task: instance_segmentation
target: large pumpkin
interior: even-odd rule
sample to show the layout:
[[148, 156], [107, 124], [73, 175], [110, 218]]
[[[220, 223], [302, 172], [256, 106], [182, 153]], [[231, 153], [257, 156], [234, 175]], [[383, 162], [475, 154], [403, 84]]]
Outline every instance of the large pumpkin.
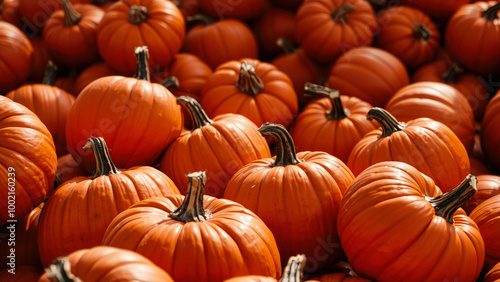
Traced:
[[105, 142], [103, 138], [90, 137], [84, 149], [93, 151], [96, 159], [96, 167], [91, 177], [77, 177], [62, 184], [55, 191], [47, 200], [40, 218], [39, 224], [38, 239], [41, 262], [45, 268], [57, 257], [66, 255], [81, 248], [87, 248], [99, 245], [109, 224], [117, 214], [126, 209], [133, 204], [142, 200], [158, 196], [166, 196], [172, 194], [180, 194], [174, 183], [160, 171], [150, 166], [140, 166], [121, 171], [116, 168], [111, 159]]
[[477, 180], [474, 176], [469, 175], [454, 189], [444, 195], [432, 179], [406, 163], [398, 162], [381, 162], [370, 167], [357, 176], [344, 195], [339, 212], [337, 224], [341, 242], [348, 260], [355, 271], [365, 277], [378, 281], [444, 281], [448, 280], [473, 281], [478, 277], [483, 265], [485, 250], [485, 245], [477, 226], [460, 207], [475, 191]]
[[386, 51], [379, 48], [371, 47], [359, 47], [346, 52], [335, 61], [330, 71], [326, 85], [329, 88], [338, 90], [344, 95], [356, 97], [374, 106], [380, 107], [384, 107], [397, 90], [409, 84], [410, 78], [407, 70], [403, 63], [397, 57]]
[[[288, 258], [299, 253], [307, 256], [308, 262], [304, 271], [311, 273], [339, 260], [343, 254], [337, 237], [336, 222], [339, 204], [345, 191], [354, 178], [353, 174], [343, 162], [327, 153], [319, 151], [315, 152], [310, 151], [295, 153], [295, 148], [291, 136], [282, 125], [265, 123], [258, 129], [263, 136], [272, 135], [277, 141], [277, 155], [272, 158], [264, 158], [252, 162], [241, 169], [233, 176], [227, 185], [224, 198], [236, 201], [257, 214], [272, 231], [276, 239], [282, 260], [282, 266], [286, 265]], [[320, 252], [321, 256], [316, 255]]]
[[280, 123], [287, 127], [291, 124], [298, 111], [298, 98], [293, 88], [293, 84], [288, 76], [271, 64], [252, 59], [242, 59], [238, 61], [230, 61], [223, 64], [216, 69], [205, 85], [202, 91], [201, 105], [210, 118], [221, 114], [230, 113], [240, 114], [248, 118], [258, 126], [266, 122]]
[[133, 250], [147, 257], [170, 274], [175, 281], [221, 281], [235, 276], [248, 275], [260, 275], [278, 278], [281, 274], [280, 257], [273, 234], [265, 224], [255, 214], [238, 203], [224, 199], [219, 199], [203, 194], [206, 177], [205, 172], [188, 173], [189, 183], [186, 196], [174, 195], [141, 201], [118, 215], [109, 226], [101, 244]]
[[297, 10], [294, 33], [297, 40], [301, 46], [311, 57], [323, 63], [331, 63], [343, 53], [356, 47], [364, 46], [368, 46], [372, 44], [374, 34], [378, 26], [373, 9], [369, 2], [364, 0], [305, 0]]
[[322, 151], [330, 154], [338, 158], [345, 163], [347, 162], [350, 152], [362, 137], [367, 133], [377, 128], [377, 123], [366, 119], [366, 115], [373, 106], [355, 97], [340, 95], [339, 91], [320, 86], [307, 83], [305, 86], [305, 93], [313, 97], [319, 98], [307, 105], [303, 111], [299, 113], [295, 120], [291, 133], [296, 147], [298, 151]]
[[487, 161], [492, 167], [495, 172], [500, 172], [500, 132], [498, 129], [498, 125], [500, 121], [500, 91], [498, 91], [493, 98], [489, 101], [481, 124], [480, 135], [481, 147], [483, 151], [485, 157]]
[[408, 163], [433, 179], [438, 187], [445, 193], [455, 187], [469, 174], [470, 166], [468, 155], [464, 147], [458, 138], [448, 127], [441, 123], [428, 118], [420, 118], [410, 121], [405, 124], [398, 122], [389, 112], [379, 108], [372, 108], [366, 116], [370, 119], [374, 119], [382, 126], [368, 133], [356, 144], [351, 153], [347, 163], [349, 167], [356, 176], [372, 165], [384, 161], [398, 161]]
[[5, 97], [0, 95], [0, 198], [5, 200], [0, 203], [0, 225], [6, 224], [8, 220], [17, 220], [27, 215], [30, 211], [41, 203], [52, 188], [57, 164], [57, 159], [54, 142], [48, 129], [35, 114], [24, 106]]
[[135, 252], [127, 250], [106, 246], [98, 246], [90, 248], [78, 250], [57, 259], [47, 268], [45, 273], [40, 277], [39, 282], [60, 281], [77, 281], [92, 281], [96, 282], [119, 281], [173, 282], [170, 275], [143, 256]]
[[118, 1], [108, 8], [100, 23], [97, 38], [99, 52], [105, 62], [111, 67], [124, 75], [132, 75], [136, 68], [136, 62], [133, 51], [136, 46], [148, 46], [151, 53], [149, 64], [153, 69], [163, 68], [170, 62], [180, 49], [183, 43], [185, 35], [185, 20], [180, 11], [172, 1], [156, 0], [125, 0]]
[[84, 152], [82, 148], [91, 136], [99, 136], [105, 138], [110, 145], [111, 156], [116, 165], [121, 168], [127, 168], [138, 165], [154, 165], [159, 161], [161, 154], [169, 144], [179, 136], [183, 127], [183, 123], [180, 106], [176, 104], [175, 96], [163, 86], [149, 81], [148, 50], [139, 46], [136, 50], [138, 65], [135, 77], [111, 76], [103, 77], [94, 81], [81, 91], [69, 113], [66, 124], [66, 136], [68, 148], [73, 157], [88, 171], [92, 171], [94, 164], [94, 158], [90, 152]]

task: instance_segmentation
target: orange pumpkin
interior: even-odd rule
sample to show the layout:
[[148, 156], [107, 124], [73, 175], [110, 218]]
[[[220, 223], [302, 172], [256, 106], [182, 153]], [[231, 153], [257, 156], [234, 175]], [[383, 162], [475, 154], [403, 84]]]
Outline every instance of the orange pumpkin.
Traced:
[[33, 58], [33, 62], [31, 66], [30, 74], [27, 80], [37, 82], [42, 82], [45, 75], [45, 71], [50, 59], [44, 42], [43, 41], [43, 37], [39, 36], [29, 38], [31, 44], [32, 44], [34, 52]]
[[469, 216], [477, 225], [484, 241], [486, 251], [485, 256], [484, 267], [487, 271], [500, 262], [500, 240], [498, 240], [500, 233], [500, 193], [485, 200], [472, 210]]
[[21, 15], [19, 11], [19, 0], [3, 0], [1, 1], [0, 2], [0, 21], [4, 21], [16, 26], [17, 27], [21, 29], [23, 25], [23, 23], [21, 19]]
[[487, 272], [482, 281], [485, 282], [494, 282], [500, 280], [500, 263], [497, 263], [496, 265]]
[[63, 183], [76, 177], [81, 176], [90, 176], [91, 174], [89, 173], [81, 167], [79, 163], [75, 160], [71, 154], [65, 154], [67, 155], [60, 156], [58, 159], [57, 164], [57, 168], [56, 173], [61, 175], [61, 183]]
[[500, 121], [500, 90], [495, 95], [489, 102], [485, 111], [482, 123], [481, 122], [480, 135], [481, 147], [488, 164], [491, 165], [493, 171], [497, 173], [500, 172], [500, 132], [498, 129], [498, 124]]
[[199, 2], [199, 6], [201, 11], [209, 15], [214, 18], [220, 19], [229, 18], [234, 18], [242, 20], [249, 20], [254, 18], [263, 13], [263, 12], [267, 6], [267, 0], [239, 0], [236, 2], [232, 0], [204, 0]]
[[500, 194], [500, 176], [496, 175], [487, 174], [485, 175], [478, 175], [477, 178], [478, 179], [477, 192], [461, 207], [467, 212], [465, 213], [469, 214], [479, 205], [486, 200], [496, 195]]
[[76, 79], [74, 87], [74, 96], [78, 96], [83, 89], [96, 79], [101, 78], [107, 76], [114, 76], [118, 75], [118, 72], [112, 69], [104, 62], [98, 62], [86, 68], [79, 73]]

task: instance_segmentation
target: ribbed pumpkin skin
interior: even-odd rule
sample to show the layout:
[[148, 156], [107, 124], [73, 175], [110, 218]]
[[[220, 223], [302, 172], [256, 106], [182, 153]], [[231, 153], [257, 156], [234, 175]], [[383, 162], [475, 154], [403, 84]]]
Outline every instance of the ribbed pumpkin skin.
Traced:
[[[297, 10], [294, 34], [298, 42], [310, 56], [322, 63], [331, 63], [343, 53], [356, 47], [372, 45], [373, 37], [378, 25], [375, 16], [372, 6], [368, 2], [361, 0], [305, 0]], [[355, 11], [347, 14], [345, 23], [336, 23], [331, 14], [345, 4], [349, 4], [355, 7]]]
[[283, 267], [287, 263], [286, 259], [299, 253], [307, 256], [305, 271], [310, 273], [321, 269], [340, 260], [343, 254], [337, 236], [336, 221], [339, 205], [344, 192], [353, 180], [354, 176], [344, 163], [337, 158], [323, 152], [309, 152], [297, 152], [297, 158], [302, 161], [296, 165], [278, 166], [273, 166], [275, 158], [265, 158], [252, 162], [241, 169], [232, 177], [227, 186], [224, 194], [224, 198], [236, 201], [255, 213], [263, 220], [273, 233], [279, 248]]
[[[78, 250], [65, 256], [68, 260], [71, 266], [71, 273], [83, 281], [105, 282], [110, 281], [138, 281], [161, 282], [173, 282], [171, 276], [142, 255], [132, 251], [106, 246], [98, 246], [91, 248]], [[47, 277], [47, 272], [40, 278], [39, 282], [51, 282]]]
[[270, 277], [260, 276], [254, 275], [250, 275], [252, 276], [239, 276], [224, 280], [224, 282], [277, 282], [278, 280], [274, 278]]
[[[0, 225], [6, 224], [8, 219], [20, 219], [41, 203], [45, 197], [52, 189], [57, 163], [55, 148], [50, 132], [37, 116], [25, 107], [1, 95], [0, 98], [0, 198], [6, 200], [0, 202]], [[9, 217], [8, 200], [9, 179], [12, 182], [12, 176], [7, 173], [15, 173], [15, 208], [14, 217]]]
[[486, 248], [485, 267], [487, 269], [491, 268], [500, 262], [500, 240], [498, 240], [500, 233], [500, 195], [494, 195], [480, 204], [470, 213], [470, 217], [478, 226]]
[[48, 128], [53, 138], [56, 148], [56, 153], [60, 156], [67, 153], [66, 144], [66, 120], [71, 108], [75, 101], [75, 97], [58, 87], [41, 84], [31, 84], [29, 85], [24, 85], [8, 93], [6, 97], [25, 106], [37, 115], [40, 119]]
[[449, 127], [457, 136], [461, 141], [467, 150], [472, 149], [474, 139], [475, 125], [474, 116], [470, 105], [464, 95], [454, 88], [446, 84], [438, 82], [416, 82], [408, 85], [398, 90], [384, 108], [388, 111], [401, 122], [407, 122], [422, 117], [430, 118], [440, 122]]
[[170, 143], [180, 135], [183, 124], [180, 107], [176, 102], [174, 96], [162, 85], [132, 78], [120, 76], [108, 76], [96, 80], [87, 86], [79, 95], [69, 113], [66, 125], [66, 135], [68, 148], [76, 161], [82, 161], [82, 167], [89, 171], [93, 170], [95, 161], [91, 152], [83, 152], [82, 148], [91, 136], [103, 137], [106, 141], [110, 150], [111, 157], [118, 168], [127, 168], [138, 165], [153, 165], [158, 162], [161, 154]]
[[[289, 77], [284, 73], [271, 64], [252, 59], [243, 59], [238, 61], [230, 61], [220, 66], [214, 71], [213, 75], [209, 78], [202, 91], [201, 105], [209, 117], [213, 118], [218, 115], [228, 113], [240, 114], [246, 117], [259, 126], [266, 122], [279, 123], [287, 127], [290, 125], [298, 111], [298, 98], [293, 88], [293, 84]], [[236, 85], [238, 81], [241, 66], [243, 62], [249, 63], [254, 66], [256, 75], [261, 79], [264, 86], [261, 92], [253, 96], [241, 92]]]
[[409, 165], [399, 162], [383, 162], [374, 165], [366, 170], [357, 177], [344, 195], [339, 212], [337, 223], [340, 239], [348, 260], [355, 271], [360, 275], [378, 281], [448, 281], [456, 279], [458, 281], [474, 281], [478, 276], [483, 265], [484, 255], [484, 244], [477, 226], [465, 213], [462, 209], [458, 209], [453, 215], [454, 224], [450, 224], [442, 217], [435, 214], [435, 209], [425, 198], [439, 196], [441, 192], [433, 180]]
[[90, 177], [78, 177], [68, 181], [56, 189], [47, 201], [40, 218], [38, 236], [39, 248], [42, 265], [46, 267], [51, 264], [54, 259], [80, 249], [93, 247], [99, 245], [108, 226], [115, 216], [137, 202], [153, 197], [157, 197], [180, 193], [174, 183], [163, 173], [152, 167], [143, 166], [141, 167], [134, 167], [117, 174], [111, 174], [107, 176], [101, 176], [94, 179]]
[[175, 195], [141, 201], [118, 215], [109, 226], [103, 239], [102, 244], [136, 251], [145, 256], [169, 273], [175, 281], [221, 281], [232, 277], [251, 274], [278, 278], [281, 274], [280, 257], [273, 234], [265, 224], [253, 213], [236, 202], [207, 196], [203, 196], [203, 207], [213, 215], [204, 222], [190, 222], [186, 223], [174, 220], [169, 215], [182, 204], [185, 196]]
[[30, 73], [31, 67], [34, 57], [34, 52], [32, 44], [19, 28], [7, 22], [0, 21], [0, 73], [2, 74], [0, 77], [0, 95], [5, 94], [14, 89], [27, 79]]
[[483, 282], [494, 282], [500, 280], [500, 263], [497, 263], [485, 276], [483, 280]]
[[485, 158], [495, 172], [500, 172], [500, 132], [498, 129], [498, 125], [500, 122], [500, 96], [498, 91], [487, 105], [481, 126], [480, 133], [481, 147], [484, 153]]
[[347, 51], [332, 65], [326, 86], [332, 89], [339, 90], [342, 95], [353, 96], [361, 99], [376, 107], [384, 107], [396, 91], [409, 84], [410, 78], [407, 70], [403, 63], [397, 57], [386, 51], [379, 48], [371, 47], [360, 47]]
[[438, 187], [444, 192], [446, 192], [456, 187], [469, 173], [470, 169], [470, 165], [467, 153], [464, 147], [453, 132], [443, 124], [427, 118], [420, 118], [408, 122], [405, 129], [398, 131], [387, 137], [380, 138], [382, 131], [380, 128], [374, 130], [366, 134], [356, 145], [353, 149], [350, 155], [347, 163], [352, 172], [357, 176], [364, 170], [374, 164], [385, 161], [397, 161], [404, 162], [413, 166], [433, 179]]
[[367, 133], [377, 128], [379, 124], [366, 120], [366, 114], [373, 106], [355, 97], [345, 96], [341, 95], [342, 104], [345, 110], [349, 113], [348, 117], [338, 120], [328, 118], [327, 112], [333, 108], [330, 99], [326, 98], [319, 99], [307, 105], [305, 109], [297, 116], [291, 133], [296, 147], [298, 151], [322, 151], [330, 154], [338, 158], [346, 164], [351, 151], [359, 140]]
[[477, 175], [478, 182], [477, 187], [477, 191], [462, 207], [469, 215], [476, 207], [486, 200], [496, 195], [500, 194], [500, 176], [496, 175], [486, 174], [488, 175]]
[[[116, 2], [109, 7], [100, 24], [97, 39], [99, 52], [105, 62], [111, 67], [124, 75], [132, 75], [136, 69], [136, 60], [134, 56], [134, 48], [138, 46], [148, 46], [150, 54], [149, 59], [149, 65], [154, 69], [165, 67], [173, 58], [181, 48], [185, 35], [185, 21], [179, 9], [171, 1], [155, 0], [125, 0]], [[137, 25], [129, 22], [129, 8], [134, 5], [147, 7], [147, 17], [146, 21]]]
[[97, 32], [99, 24], [104, 15], [104, 11], [100, 8], [94, 5], [88, 4], [75, 4], [73, 6], [75, 11], [81, 15], [81, 19], [74, 25], [66, 27], [64, 18], [65, 14], [62, 9], [53, 13], [47, 21], [44, 27], [43, 36], [46, 47], [50, 57], [57, 66], [72, 69], [81, 69], [94, 63], [101, 60], [97, 45]]

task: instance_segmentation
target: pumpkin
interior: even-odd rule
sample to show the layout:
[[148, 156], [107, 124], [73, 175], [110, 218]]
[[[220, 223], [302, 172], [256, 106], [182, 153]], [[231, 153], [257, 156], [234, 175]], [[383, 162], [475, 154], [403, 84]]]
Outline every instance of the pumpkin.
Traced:
[[44, 27], [43, 32], [43, 39], [50, 57], [58, 66], [70, 69], [82, 69], [100, 60], [99, 51], [97, 45], [97, 32], [99, 24], [104, 15], [104, 11], [95, 5], [89, 4], [78, 4], [72, 5], [69, 0], [61, 0], [62, 5], [62, 9], [58, 10], [51, 14]]
[[413, 73], [412, 78], [412, 82], [431, 81], [445, 83], [455, 88], [466, 97], [473, 111], [475, 120], [481, 122], [485, 109], [490, 97], [489, 91], [483, 80], [475, 74], [465, 71], [464, 68], [453, 62], [444, 60], [437, 60], [422, 66]]
[[182, 52], [189, 53], [195, 55], [210, 66], [213, 70], [221, 64], [231, 60], [238, 60], [242, 58], [248, 58], [257, 59], [258, 55], [258, 45], [256, 37], [248, 25], [241, 20], [228, 18], [215, 21], [204, 15], [196, 15], [188, 19], [188, 30], [182, 48]]
[[39, 282], [60, 281], [77, 281], [93, 281], [97, 282], [116, 281], [126, 281], [173, 282], [170, 275], [143, 256], [135, 252], [127, 250], [106, 246], [97, 246], [91, 248], [81, 249], [73, 252], [64, 257], [57, 258], [46, 270], [46, 272], [40, 277]]
[[17, 27], [21, 29], [23, 25], [21, 18], [21, 16], [19, 10], [19, 0], [0, 0], [0, 21], [4, 21], [16, 26]]
[[277, 278], [281, 275], [280, 257], [273, 234], [257, 215], [236, 202], [204, 195], [204, 184], [207, 178], [203, 171], [188, 174], [189, 182], [186, 196], [173, 195], [141, 201], [118, 215], [109, 226], [103, 239], [102, 244], [136, 251], [145, 256], [169, 273], [175, 281], [221, 281], [232, 277], [246, 275], [259, 275]]
[[399, 0], [399, 4], [412, 6], [420, 9], [430, 16], [435, 20], [441, 22], [446, 22], [453, 14], [457, 10], [462, 6], [468, 4], [472, 0], [417, 0], [419, 1], [411, 0]]
[[380, 29], [376, 36], [374, 45], [393, 54], [397, 57], [410, 69], [414, 69], [422, 64], [427, 63], [433, 60], [440, 46], [440, 34], [436, 24], [432, 21], [430, 17], [419, 9], [408, 6], [393, 6], [381, 11], [378, 15]]
[[372, 6], [366, 0], [304, 0], [296, 12], [294, 33], [298, 42], [308, 55], [322, 63], [328, 64], [333, 62], [342, 54], [351, 49], [362, 46], [367, 46], [372, 45], [374, 34], [378, 27], [377, 22]]
[[34, 37], [28, 39], [32, 45], [34, 51], [33, 60], [30, 70], [30, 74], [29, 75], [28, 80], [36, 82], [42, 82], [43, 78], [45, 74], [46, 67], [50, 59], [44, 42], [43, 41], [43, 37], [39, 36]]
[[107, 76], [113, 76], [120, 75], [116, 71], [112, 69], [104, 62], [98, 62], [89, 66], [81, 71], [76, 78], [74, 88], [74, 92], [73, 94], [77, 97], [84, 88], [96, 79], [101, 78]]
[[292, 138], [285, 128], [280, 124], [265, 123], [258, 129], [263, 136], [272, 135], [277, 141], [277, 152], [274, 158], [264, 158], [254, 161], [240, 169], [229, 181], [224, 194], [224, 198], [238, 202], [258, 215], [272, 231], [276, 239], [282, 260], [282, 267], [287, 264], [286, 258], [298, 253], [307, 255], [307, 261], [305, 271], [309, 273], [320, 270], [325, 267], [340, 260], [342, 256], [342, 251], [337, 237], [336, 222], [339, 205], [343, 194], [354, 178], [349, 168], [337, 158], [327, 153], [319, 151], [315, 152], [309, 151], [296, 153]]
[[499, 90], [495, 95], [489, 102], [485, 111], [482, 123], [481, 122], [480, 135], [481, 147], [488, 164], [490, 164], [493, 171], [498, 172], [500, 171], [500, 133], [497, 128], [499, 127], [497, 125], [500, 120], [500, 94]]
[[54, 82], [54, 86], [56, 86], [70, 94], [75, 97], [74, 90], [76, 81], [77, 71], [74, 70], [70, 70], [66, 75], [58, 77]]
[[55, 67], [52, 63], [48, 63], [45, 76], [42, 83], [24, 85], [8, 93], [6, 97], [25, 106], [37, 115], [40, 119], [48, 128], [53, 138], [56, 148], [57, 155], [60, 156], [67, 153], [66, 144], [66, 119], [71, 108], [75, 101], [74, 97], [59, 87], [53, 86], [55, 77]]
[[376, 120], [382, 126], [366, 134], [355, 146], [349, 156], [347, 164], [356, 176], [372, 165], [384, 161], [398, 161], [407, 163], [433, 179], [438, 187], [445, 193], [455, 187], [469, 174], [470, 166], [467, 152], [458, 138], [448, 127], [441, 123], [428, 118], [420, 118], [404, 123], [400, 123], [386, 110], [376, 107], [367, 112], [367, 118]]
[[307, 282], [343, 282], [341, 281], [348, 282], [368, 282], [372, 280], [359, 276], [352, 268], [352, 267], [348, 262], [341, 261], [329, 268], [325, 273], [318, 275], [313, 275], [316, 276], [304, 281]]
[[[472, 72], [484, 75], [488, 75], [492, 73], [498, 73], [500, 69], [500, 54], [498, 50], [500, 47], [500, 38], [499, 31], [500, 21], [497, 15], [500, 8], [500, 4], [496, 1], [480, 1], [461, 6], [448, 21], [445, 32], [445, 45], [450, 57], [465, 67]], [[485, 35], [488, 34], [488, 40], [469, 40], [473, 38], [478, 38], [478, 35]]]
[[374, 164], [357, 176], [344, 195], [339, 211], [337, 225], [341, 243], [350, 264], [358, 274], [376, 281], [401, 281], [414, 280], [443, 281], [447, 280], [474, 281], [478, 277], [483, 265], [485, 250], [485, 246], [477, 225], [465, 213], [460, 207], [475, 191], [477, 179], [469, 174], [455, 189], [443, 194], [432, 179], [412, 166], [401, 162], [389, 161]]
[[258, 126], [265, 122], [281, 123], [287, 128], [292, 122], [294, 117], [298, 111], [298, 101], [297, 96], [293, 88], [293, 84], [289, 77], [284, 73], [271, 64], [252, 59], [242, 59], [237, 61], [229, 61], [219, 66], [209, 78], [202, 90], [201, 96], [201, 106], [211, 118], [221, 114], [228, 113], [240, 114], [248, 118]]
[[431, 118], [444, 124], [450, 128], [457, 136], [461, 141], [467, 150], [471, 150], [473, 146], [475, 129], [474, 116], [470, 105], [464, 95], [453, 87], [443, 83], [437, 82], [416, 82], [408, 85], [398, 90], [388, 102], [385, 109], [395, 116], [399, 120], [405, 122], [422, 117]]
[[486, 251], [485, 264], [485, 269], [488, 270], [500, 262], [500, 243], [498, 239], [500, 235], [500, 196], [498, 193], [491, 196], [487, 199], [477, 205], [477, 207], [473, 209], [469, 216], [477, 225], [484, 241]]
[[12, 272], [9, 272], [10, 268], [5, 268], [0, 271], [0, 281], [18, 282], [22, 282], [37, 281], [43, 273], [43, 270], [40, 268], [32, 266], [15, 265], [14, 275]]
[[0, 73], [2, 74], [0, 77], [0, 95], [4, 95], [17, 87], [29, 77], [34, 51], [31, 43], [26, 36], [22, 33], [20, 29], [13, 25], [4, 21], [0, 21]]
[[320, 84], [326, 77], [329, 70], [309, 57], [305, 52], [303, 48], [295, 48], [284, 38], [279, 38], [276, 43], [284, 49], [286, 53], [278, 56], [271, 60], [271, 64], [277, 67], [281, 71], [288, 75], [292, 82], [294, 90], [298, 97], [299, 111], [305, 107], [305, 106], [313, 99], [304, 93], [304, 87], [305, 83], [313, 83]]
[[154, 165], [159, 161], [161, 154], [170, 143], [180, 135], [183, 123], [180, 106], [176, 104], [174, 95], [163, 86], [149, 81], [148, 48], [144, 46], [135, 49], [138, 63], [137, 73], [134, 77], [112, 76], [103, 77], [92, 82], [81, 91], [69, 113], [66, 124], [66, 136], [68, 148], [73, 157], [88, 171], [92, 171], [94, 157], [89, 153], [81, 150], [90, 136], [102, 136], [110, 144], [111, 156], [116, 165], [121, 168], [127, 168], [139, 165]]
[[185, 19], [198, 13], [200, 8], [199, 7], [199, 0], [169, 0], [171, 1], [178, 7], [182, 14]]
[[500, 176], [496, 175], [486, 174], [484, 175], [478, 175], [477, 178], [478, 179], [477, 192], [461, 207], [467, 212], [465, 213], [469, 214], [479, 205], [486, 200], [500, 193]]
[[57, 161], [57, 168], [56, 172], [57, 174], [61, 174], [61, 181], [62, 183], [72, 179], [79, 176], [88, 176], [92, 175], [82, 168], [81, 167], [79, 163], [75, 160], [71, 154], [65, 154], [67, 155], [60, 156]]
[[487, 272], [482, 281], [485, 282], [491, 282], [498, 281], [500, 278], [500, 263], [497, 263], [496, 265]]
[[386, 51], [379, 48], [371, 47], [359, 47], [346, 52], [336, 60], [330, 71], [326, 85], [329, 88], [338, 90], [345, 95], [356, 97], [367, 102], [373, 106], [384, 107], [396, 91], [409, 84], [410, 78], [407, 70], [403, 63], [397, 57]]
[[221, 197], [230, 178], [241, 168], [252, 161], [263, 158], [267, 158], [271, 156], [267, 142], [257, 131], [257, 126], [243, 116], [234, 114], [227, 114], [216, 116], [213, 121], [209, 118], [195, 99], [187, 96], [181, 96], [176, 99], [188, 112], [193, 122], [192, 129], [182, 135], [169, 146], [163, 155], [160, 164], [160, 170], [170, 177], [184, 194], [187, 188], [188, 180], [185, 175], [193, 171], [205, 171], [208, 179], [205, 187], [206, 195]]
[[234, 18], [242, 20], [250, 20], [262, 14], [267, 6], [267, 0], [240, 0], [236, 1], [230, 0], [204, 0], [199, 2], [199, 6], [201, 11], [206, 14], [214, 18], [221, 19], [230, 18]]
[[492, 173], [490, 171], [484, 162], [476, 157], [469, 155], [469, 159], [470, 163], [471, 174], [476, 175], [488, 174]]
[[[93, 150], [96, 160], [96, 167], [91, 177], [77, 177], [62, 184], [55, 191], [48, 199], [40, 218], [38, 236], [39, 250], [42, 264], [45, 268], [57, 257], [65, 255], [82, 248], [88, 248], [99, 245], [109, 224], [116, 215], [133, 204], [142, 200], [158, 196], [166, 196], [170, 194], [180, 194], [178, 189], [172, 181], [160, 171], [150, 166], [140, 166], [121, 171], [116, 168], [111, 159], [104, 138], [90, 137], [83, 150]], [[79, 213], [72, 213], [75, 208]]]
[[[57, 164], [57, 158], [54, 143], [48, 129], [37, 116], [26, 107], [3, 96], [0, 96], [0, 194], [0, 198], [7, 199], [0, 204], [0, 225], [4, 225], [10, 220], [21, 219], [42, 202], [52, 188]], [[13, 200], [16, 207], [11, 206]]]
[[298, 151], [322, 151], [331, 154], [346, 163], [352, 149], [365, 134], [377, 128], [378, 124], [372, 121], [366, 120], [366, 115], [373, 106], [355, 97], [340, 95], [339, 91], [328, 88], [323, 86], [306, 83], [305, 88], [305, 93], [313, 97], [319, 98], [306, 106], [304, 110], [299, 113], [295, 120], [291, 134]]
[[100, 23], [97, 36], [97, 41], [99, 52], [103, 60], [111, 67], [123, 75], [132, 75], [136, 69], [136, 62], [133, 51], [135, 46], [148, 46], [150, 50], [149, 65], [154, 69], [164, 68], [173, 58], [181, 48], [185, 35], [185, 20], [180, 11], [174, 3], [170, 1], [158, 0], [125, 0], [118, 1], [108, 8]]

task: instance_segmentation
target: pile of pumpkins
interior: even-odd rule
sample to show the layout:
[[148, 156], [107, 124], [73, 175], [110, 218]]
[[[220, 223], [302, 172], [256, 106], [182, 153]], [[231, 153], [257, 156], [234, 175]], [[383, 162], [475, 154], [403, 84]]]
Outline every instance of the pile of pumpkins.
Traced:
[[257, 0], [1, 0], [0, 13], [0, 281], [363, 281], [494, 281], [500, 278], [500, 126], [500, 51], [500, 1]]

